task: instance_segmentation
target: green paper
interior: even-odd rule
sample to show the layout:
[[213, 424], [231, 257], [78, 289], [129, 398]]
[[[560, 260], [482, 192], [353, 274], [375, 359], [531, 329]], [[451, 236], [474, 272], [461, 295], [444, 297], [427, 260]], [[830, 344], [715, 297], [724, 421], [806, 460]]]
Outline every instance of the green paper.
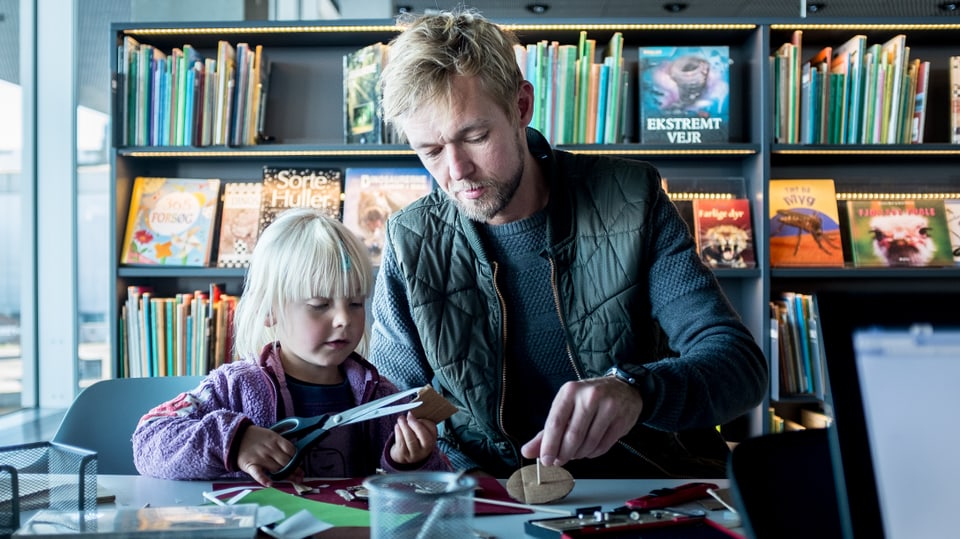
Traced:
[[337, 527], [370, 527], [370, 511], [317, 501], [287, 493], [274, 488], [265, 488], [254, 490], [242, 498], [238, 503], [254, 503], [264, 506], [273, 506], [282, 511], [287, 519], [301, 510], [305, 509], [318, 519]]

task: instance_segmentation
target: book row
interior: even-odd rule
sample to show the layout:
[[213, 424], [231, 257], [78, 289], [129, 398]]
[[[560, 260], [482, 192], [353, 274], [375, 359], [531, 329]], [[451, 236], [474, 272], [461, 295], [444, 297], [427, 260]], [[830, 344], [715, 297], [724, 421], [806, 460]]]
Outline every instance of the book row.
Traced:
[[211, 284], [208, 291], [197, 290], [191, 293], [180, 293], [173, 297], [158, 297], [147, 287], [128, 286], [127, 298], [121, 309], [120, 326], [119, 377], [181, 376], [205, 375], [211, 370], [235, 359], [232, 351], [233, 333], [233, 316], [238, 297], [222, 293], [223, 285]]
[[130, 36], [125, 36], [118, 50], [118, 105], [121, 118], [121, 145], [140, 146], [171, 146], [252, 145], [268, 137], [264, 132], [267, 97], [272, 64], [261, 45], [252, 46], [247, 43], [232, 44], [223, 40], [219, 41], [215, 58], [202, 56], [192, 45], [186, 44], [166, 52], [148, 44], [142, 44]]
[[417, 167], [382, 168], [295, 168], [265, 166], [260, 181], [223, 182], [219, 179], [156, 177], [138, 177], [134, 179], [120, 263], [126, 265], [159, 265], [193, 267], [247, 267], [259, 234], [284, 210], [295, 207], [313, 207], [343, 222], [367, 245], [373, 265], [378, 264], [383, 246], [386, 220], [389, 215], [432, 190], [434, 181], [425, 169]]
[[[516, 58], [522, 74], [534, 87], [535, 102], [531, 124], [553, 144], [617, 144], [637, 141], [635, 124], [639, 120], [640, 142], [678, 144], [729, 141], [729, 46], [651, 46], [638, 48], [639, 61], [625, 61], [623, 55], [623, 35], [616, 31], [603, 49], [582, 30], [577, 45], [545, 40], [515, 47]], [[386, 60], [388, 45], [377, 43], [344, 56], [344, 140], [348, 143], [402, 143], [400, 135], [389, 130], [377, 116], [378, 81]], [[634, 100], [639, 100], [640, 117], [634, 118]]]
[[808, 396], [823, 400], [826, 389], [826, 379], [822, 341], [820, 337], [818, 307], [815, 295], [790, 292], [784, 292], [770, 302], [771, 333], [770, 390], [771, 400], [777, 401], [786, 396]]
[[769, 186], [769, 249], [771, 265], [775, 267], [843, 267], [848, 264], [859, 268], [908, 267], [947, 267], [960, 264], [960, 200], [948, 194], [893, 195], [889, 198], [858, 198], [853, 194], [837, 194], [834, 179], [771, 179]]
[[[857, 34], [835, 47], [825, 46], [808, 57], [802, 47], [802, 30], [795, 30], [790, 42], [782, 44], [771, 59], [773, 67], [775, 106], [775, 139], [782, 143], [819, 144], [907, 144], [924, 142], [931, 62], [912, 56], [904, 34], [898, 34], [882, 43], [868, 44], [866, 35]], [[954, 90], [960, 82], [960, 58], [952, 57], [950, 61], [950, 110], [960, 108], [960, 95]], [[960, 120], [952, 115], [950, 143], [959, 143], [960, 139], [956, 134], [960, 128]]]

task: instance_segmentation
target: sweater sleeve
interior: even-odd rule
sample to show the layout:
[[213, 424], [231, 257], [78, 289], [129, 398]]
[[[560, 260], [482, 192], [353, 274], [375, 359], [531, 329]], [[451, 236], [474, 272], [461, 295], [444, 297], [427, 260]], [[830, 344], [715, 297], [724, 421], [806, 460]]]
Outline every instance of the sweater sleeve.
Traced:
[[768, 377], [766, 361], [754, 338], [731, 306], [711, 271], [700, 260], [686, 226], [675, 207], [661, 190], [651, 210], [651, 221], [645, 229], [652, 249], [648, 274], [652, 313], [667, 336], [669, 347], [679, 354], [645, 365], [655, 379], [656, 392], [654, 402], [644, 403], [654, 409], [643, 414], [649, 427], [669, 431], [675, 431], [714, 426], [734, 419], [762, 401]]
[[213, 479], [225, 477], [250, 477], [244, 473], [235, 470], [230, 458], [237, 434], [249, 423], [267, 426], [275, 420], [276, 411], [274, 390], [262, 370], [252, 362], [241, 361], [226, 365], [210, 373], [197, 388], [159, 405], [142, 417], [133, 435], [134, 462], [139, 472], [144, 475], [167, 479]]
[[[402, 389], [424, 386], [430, 382], [433, 374], [427, 363], [410, 310], [403, 283], [391, 242], [387, 241], [383, 254], [372, 301], [373, 318], [371, 346], [368, 358], [383, 375]], [[439, 448], [457, 469], [469, 469], [477, 467], [471, 460], [444, 439], [444, 425], [440, 424]]]

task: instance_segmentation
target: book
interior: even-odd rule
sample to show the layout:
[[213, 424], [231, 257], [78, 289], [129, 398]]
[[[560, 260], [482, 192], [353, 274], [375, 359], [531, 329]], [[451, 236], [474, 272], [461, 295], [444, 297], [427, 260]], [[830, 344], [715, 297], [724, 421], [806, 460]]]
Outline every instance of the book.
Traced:
[[945, 208], [943, 199], [918, 199], [909, 200], [849, 200], [847, 204], [853, 262], [856, 267], [905, 267], [950, 266], [954, 264]]
[[639, 64], [641, 143], [693, 144], [711, 142], [727, 142], [729, 138], [729, 66], [730, 58], [728, 46], [683, 47], [663, 46], [639, 47]]
[[769, 183], [769, 215], [770, 229], [769, 234], [770, 264], [778, 267], [798, 266], [842, 267], [844, 262], [834, 179], [771, 179]]
[[734, 199], [694, 198], [693, 205], [696, 244], [703, 262], [713, 268], [748, 268], [756, 266], [749, 200], [740, 198]]
[[385, 63], [387, 46], [382, 43], [374, 43], [343, 56], [344, 112], [344, 125], [345, 141], [349, 143], [370, 144], [379, 144], [384, 142], [382, 125], [377, 111], [379, 100], [378, 82]]
[[312, 207], [323, 211], [326, 215], [339, 220], [342, 214], [342, 171], [338, 168], [289, 168], [265, 166], [263, 170], [263, 180], [261, 198], [260, 223], [258, 233], [258, 237], [269, 224], [284, 210], [296, 207]]
[[263, 184], [259, 182], [226, 182], [223, 187], [223, 192], [218, 240], [217, 267], [248, 267], [259, 231], [260, 211]]
[[134, 180], [124, 241], [122, 247], [121, 264], [144, 265], [207, 266], [210, 262], [214, 227], [219, 201], [220, 179], [149, 177], [140, 176]]
[[911, 132], [911, 143], [924, 143], [924, 138], [927, 95], [929, 85], [930, 61], [924, 61], [919, 64], [914, 95], [914, 103], [913, 120]]
[[960, 199], [945, 199], [944, 201], [948, 230], [950, 236], [952, 249], [952, 254], [955, 264], [960, 265]]
[[949, 60], [949, 84], [950, 92], [949, 97], [950, 113], [950, 135], [949, 140], [951, 144], [960, 144], [960, 56], [951, 56]]
[[30, 537], [47, 539], [81, 537], [114, 538], [142, 537], [147, 538], [205, 537], [214, 538], [252, 538], [256, 536], [258, 528], [256, 524], [258, 507], [254, 502], [229, 505], [220, 505], [145, 507], [101, 507], [91, 512], [50, 509], [40, 510], [15, 533], [12, 537]]
[[387, 219], [394, 212], [431, 191], [433, 187], [433, 179], [425, 169], [420, 167], [388, 168], [347, 168], [345, 172], [344, 186], [343, 223], [361, 239], [367, 247], [373, 265], [379, 264], [385, 240], [385, 227]]

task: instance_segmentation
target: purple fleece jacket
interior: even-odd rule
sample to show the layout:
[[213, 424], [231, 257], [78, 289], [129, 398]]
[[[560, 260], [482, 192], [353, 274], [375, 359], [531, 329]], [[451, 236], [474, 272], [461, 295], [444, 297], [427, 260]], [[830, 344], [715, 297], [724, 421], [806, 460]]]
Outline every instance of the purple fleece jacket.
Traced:
[[[294, 407], [279, 357], [279, 344], [265, 347], [259, 358], [233, 362], [211, 371], [198, 387], [157, 406], [142, 417], [133, 435], [134, 462], [141, 475], [169, 479], [184, 479], [251, 478], [237, 468], [237, 453], [243, 432], [250, 424], [268, 428], [278, 421], [293, 414]], [[345, 455], [379, 455], [379, 465], [385, 472], [416, 470], [451, 470], [447, 458], [436, 448], [431, 456], [418, 467], [413, 468], [395, 463], [389, 456], [396, 414], [357, 424], [366, 437], [361, 440], [350, 440], [351, 447], [324, 447], [324, 439], [317, 444], [317, 451], [335, 452]], [[354, 352], [342, 365], [356, 403], [364, 403], [398, 392], [396, 386], [378, 373], [375, 367]], [[351, 469], [364, 471], [358, 475], [375, 473], [376, 462], [351, 463]]]

